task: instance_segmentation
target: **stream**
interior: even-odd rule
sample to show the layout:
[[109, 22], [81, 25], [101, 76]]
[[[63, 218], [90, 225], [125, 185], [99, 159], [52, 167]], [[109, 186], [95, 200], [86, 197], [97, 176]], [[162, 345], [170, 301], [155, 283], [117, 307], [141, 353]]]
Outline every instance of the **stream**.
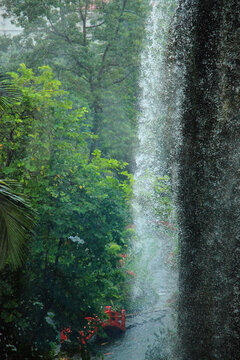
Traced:
[[[156, 338], [155, 334], [159, 333], [159, 328], [167, 328], [169, 325], [169, 319], [171, 316], [171, 308], [169, 307], [154, 310], [137, 315], [135, 315], [130, 318], [126, 317], [126, 332], [118, 337], [100, 341], [96, 341], [92, 343], [92, 347], [95, 352], [103, 356], [104, 360], [145, 360], [145, 354], [149, 346], [153, 345]], [[75, 355], [73, 359], [76, 360], [81, 360], [81, 356]], [[94, 357], [91, 359], [101, 359], [99, 357]]]
[[159, 328], [162, 324], [164, 327], [166, 320], [166, 314], [167, 310], [163, 310], [157, 311], [150, 314], [139, 315], [127, 320], [126, 327], [126, 332], [121, 336], [108, 342], [104, 342], [96, 348], [100, 353], [104, 355], [104, 359], [111, 360], [144, 360], [146, 351], [149, 345], [152, 345], [155, 339], [154, 333], [158, 331]]

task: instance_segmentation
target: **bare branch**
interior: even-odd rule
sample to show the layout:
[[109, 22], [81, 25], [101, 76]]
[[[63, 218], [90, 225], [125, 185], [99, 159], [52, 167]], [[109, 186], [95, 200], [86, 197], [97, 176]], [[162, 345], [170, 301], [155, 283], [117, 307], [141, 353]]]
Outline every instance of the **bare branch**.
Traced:
[[122, 82], [130, 76], [128, 75], [131, 75], [134, 67], [135, 68], [139, 68], [139, 66], [133, 65], [129, 65], [128, 68], [130, 68], [128, 72], [124, 75], [126, 76], [121, 77], [121, 78], [114, 81], [109, 85], [113, 85], [118, 84]]
[[81, 8], [80, 1], [79, 2], [79, 9], [78, 10], [81, 18], [84, 23], [84, 16]]
[[87, 26], [85, 27], [88, 29], [89, 29], [101, 26], [102, 25], [106, 22], [104, 21], [100, 23], [95, 25]]
[[67, 42], [71, 44], [75, 42], [71, 40], [67, 35], [67, 34], [59, 32], [59, 29], [58, 31], [53, 23], [52, 24], [51, 18], [50, 18], [47, 16], [46, 16], [50, 24], [52, 29], [51, 32], [58, 36], [63, 38], [67, 40]]
[[122, 82], [126, 79], [128, 78], [131, 73], [131, 71], [129, 71], [125, 76], [119, 79], [112, 82], [111, 85], [113, 85], [118, 84]]
[[[77, 43], [78, 45], [78, 42], [75, 42], [68, 37], [65, 33], [62, 33], [57, 30], [55, 26], [52, 22], [50, 18], [47, 15], [47, 18], [52, 28], [51, 32], [58, 36], [65, 39], [69, 44]], [[74, 60], [76, 61], [77, 65], [81, 67], [87, 71], [89, 71], [89, 68], [82, 63], [82, 62], [77, 59]]]

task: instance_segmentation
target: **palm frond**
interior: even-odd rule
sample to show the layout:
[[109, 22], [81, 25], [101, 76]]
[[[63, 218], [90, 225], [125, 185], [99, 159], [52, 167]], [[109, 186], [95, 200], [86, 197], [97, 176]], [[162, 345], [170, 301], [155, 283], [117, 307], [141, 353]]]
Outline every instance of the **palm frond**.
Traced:
[[16, 186], [16, 182], [7, 180], [0, 180], [0, 268], [5, 265], [6, 261], [14, 267], [18, 267], [22, 264], [26, 250], [26, 244], [30, 230], [33, 224], [34, 212], [27, 200], [15, 190], [13, 190], [13, 186]]
[[16, 87], [12, 85], [11, 80], [10, 80], [4, 75], [0, 73], [0, 110], [5, 111], [6, 111], [11, 104], [15, 101], [20, 99], [20, 93], [16, 88]]

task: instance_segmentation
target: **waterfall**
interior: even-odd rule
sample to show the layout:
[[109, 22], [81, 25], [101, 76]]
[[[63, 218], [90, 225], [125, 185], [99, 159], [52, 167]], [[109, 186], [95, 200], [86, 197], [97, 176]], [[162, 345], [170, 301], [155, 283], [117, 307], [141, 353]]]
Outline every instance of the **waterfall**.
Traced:
[[142, 53], [141, 62], [141, 74], [140, 81], [141, 95], [139, 101], [140, 114], [138, 121], [138, 134], [139, 144], [136, 156], [136, 164], [133, 207], [134, 211], [134, 223], [137, 236], [134, 243], [134, 254], [137, 263], [135, 268], [137, 276], [133, 289], [133, 298], [137, 306], [144, 308], [168, 307], [167, 302], [173, 301], [173, 296], [176, 291], [177, 275], [175, 264], [175, 249], [177, 245], [176, 213], [174, 203], [174, 198], [169, 159], [166, 155], [166, 150], [164, 146], [168, 113], [166, 81], [166, 74], [169, 70], [166, 61], [166, 56], [170, 22], [175, 8], [174, 2], [164, 1], [151, 1], [152, 9], [147, 22], [145, 47]]
[[[240, 360], [240, 354], [240, 238], [239, 234], [240, 214], [239, 154], [240, 146], [239, 125], [240, 77], [239, 54], [240, 0], [183, 0], [176, 2], [163, 0], [152, 2], [152, 9], [146, 26], [146, 43], [142, 53], [138, 129], [139, 144], [136, 159], [133, 208], [136, 236], [133, 242], [133, 254], [136, 276], [132, 291], [133, 303], [137, 309], [149, 310], [159, 308], [171, 314], [172, 304], [178, 287], [178, 327], [168, 319], [163, 324], [156, 345], [144, 356], [144, 341], [153, 327], [141, 329], [134, 336], [134, 348], [127, 358], [135, 360]], [[173, 332], [178, 343], [175, 351], [171, 337]], [[179, 255], [179, 265], [173, 264], [176, 259], [175, 250]], [[174, 331], [164, 335], [167, 328]]]
[[146, 31], [146, 45], [142, 55], [141, 88], [139, 127], [139, 146], [136, 158], [134, 215], [137, 238], [134, 249], [139, 264], [137, 270], [138, 277], [133, 290], [134, 300], [144, 299], [142, 307], [166, 306], [167, 298], [171, 298], [176, 289], [177, 277], [167, 260], [174, 247], [174, 230], [178, 225], [180, 262], [179, 269], [178, 336], [181, 342], [179, 354], [183, 360], [237, 360], [240, 356], [240, 329], [239, 270], [240, 266], [239, 223], [240, 194], [239, 175], [239, 90], [240, 86], [239, 65], [239, 52], [240, 4], [238, 0], [219, 1], [214, 0], [181, 0], [172, 19], [175, 6], [169, 1], [154, 2]]
[[176, 14], [174, 44], [175, 62], [179, 62], [184, 70], [184, 83], [181, 104], [181, 141], [179, 145], [178, 170], [178, 183], [177, 188], [180, 254], [179, 275], [179, 336], [181, 343], [182, 360], [238, 360], [240, 356], [240, 255], [240, 238], [239, 234], [240, 220], [240, 210], [239, 153], [240, 149], [239, 131], [240, 127], [239, 104], [240, 75], [239, 58], [240, 0], [217, 1], [213, 0], [182, 0]]

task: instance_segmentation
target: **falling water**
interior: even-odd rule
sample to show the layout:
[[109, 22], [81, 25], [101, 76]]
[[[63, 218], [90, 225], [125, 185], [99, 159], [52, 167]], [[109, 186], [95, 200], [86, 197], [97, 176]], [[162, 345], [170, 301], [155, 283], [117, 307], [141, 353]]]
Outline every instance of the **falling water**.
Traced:
[[[133, 245], [136, 279], [133, 288], [133, 302], [137, 310], [160, 310], [167, 320], [161, 324], [165, 329], [169, 327], [176, 332], [166, 314], [172, 313], [170, 304], [174, 303], [174, 295], [179, 281], [178, 322], [179, 356], [173, 356], [170, 351], [162, 352], [162, 344], [170, 345], [158, 338], [160, 352], [148, 351], [145, 358], [145, 338], [151, 335], [156, 330], [154, 318], [150, 316], [150, 327], [137, 326], [133, 336], [130, 331], [125, 333], [130, 335], [126, 354], [122, 345], [119, 356], [114, 356], [111, 360], [160, 360], [164, 359], [203, 360], [240, 360], [240, 319], [239, 315], [240, 283], [239, 270], [240, 266], [239, 225], [240, 214], [239, 153], [240, 146], [239, 133], [239, 102], [240, 76], [239, 53], [240, 5], [239, 0], [216, 1], [212, 0], [181, 0], [173, 17], [175, 6], [169, 0], [153, 1], [146, 31], [146, 44], [142, 55], [140, 111], [138, 132], [139, 144], [136, 162], [134, 193], [134, 222], [137, 235]], [[180, 250], [179, 280], [174, 266], [177, 232], [179, 236]], [[177, 198], [179, 231], [176, 224], [175, 200]]]
[[[173, 170], [174, 166], [170, 164], [172, 153], [166, 150], [166, 130], [169, 125], [168, 117], [169, 111], [168, 107], [169, 87], [168, 73], [174, 70], [169, 68], [167, 57], [170, 27], [176, 4], [168, 1], [153, 1], [152, 8], [146, 27], [146, 41], [141, 60], [141, 73], [140, 82], [141, 94], [139, 102], [140, 114], [138, 121], [138, 134], [139, 144], [136, 156], [136, 164], [133, 207], [134, 211], [134, 222], [136, 233], [136, 239], [133, 245], [133, 250], [136, 262], [135, 271], [137, 275], [132, 291], [133, 302], [136, 309], [143, 311], [149, 311], [148, 320], [152, 321], [145, 338], [150, 338], [150, 344], [153, 343], [153, 334], [156, 330], [156, 316], [155, 311], [159, 311], [158, 316], [164, 312], [164, 322], [158, 322], [158, 329], [162, 326], [161, 331], [168, 331], [173, 325], [171, 315], [176, 304], [177, 290], [177, 262], [176, 258], [177, 246], [177, 235], [176, 214], [174, 202]], [[142, 349], [142, 359], [146, 358], [144, 344], [139, 344]], [[177, 110], [172, 110], [176, 119], [178, 117]], [[152, 352], [149, 358], [153, 359]]]
[[236, 0], [219, 1], [211, 0], [183, 0], [180, 4], [176, 17], [175, 55], [178, 60], [185, 68], [185, 81], [181, 120], [182, 128], [182, 143], [180, 147], [178, 185], [179, 223], [181, 230], [179, 234], [180, 249], [179, 294], [179, 336], [181, 343], [182, 360], [212, 359], [217, 360], [238, 360], [240, 356], [240, 272], [240, 239], [239, 235], [240, 211], [239, 152], [240, 148], [239, 133], [240, 126], [239, 107], [240, 72], [239, 57], [240, 1]]
[[[132, 291], [132, 312], [140, 314], [127, 321], [127, 331], [123, 338], [118, 339], [105, 348], [108, 360], [135, 360], [154, 359], [152, 352], [149, 356], [149, 350], [155, 349], [154, 345], [156, 338], [155, 333], [169, 330], [173, 326], [172, 316], [176, 303], [178, 274], [176, 261], [177, 237], [176, 212], [174, 202], [174, 166], [171, 162], [173, 153], [165, 149], [169, 147], [168, 139], [166, 145], [166, 133], [170, 133], [169, 110], [169, 74], [175, 71], [169, 64], [167, 56], [170, 26], [176, 5], [172, 0], [150, 1], [151, 9], [146, 27], [146, 38], [141, 58], [141, 71], [140, 82], [141, 94], [139, 100], [140, 115], [138, 121], [138, 135], [139, 143], [136, 156], [136, 169], [135, 174], [133, 210], [134, 214], [134, 226], [136, 235], [133, 241], [130, 268], [136, 275], [133, 280]], [[179, 102], [180, 94], [171, 85], [171, 95], [175, 94], [175, 104]], [[179, 117], [177, 105], [170, 109], [175, 120]], [[157, 353], [155, 359], [161, 359]]]
[[139, 125], [138, 130], [139, 145], [136, 157], [136, 167], [134, 193], [135, 197], [134, 204], [134, 220], [137, 238], [134, 244], [134, 250], [137, 260], [137, 276], [133, 292], [133, 296], [136, 302], [138, 301], [143, 308], [151, 306], [165, 308], [167, 299], [169, 301], [176, 289], [176, 272], [174, 268], [174, 249], [176, 245], [176, 236], [175, 213], [170, 173], [164, 147], [165, 128], [168, 111], [166, 103], [166, 56], [169, 27], [175, 6], [172, 2], [166, 1], [156, 2], [152, 2], [152, 10], [148, 20], [146, 31], [146, 45], [142, 55], [142, 64], [140, 84], [141, 89]]

